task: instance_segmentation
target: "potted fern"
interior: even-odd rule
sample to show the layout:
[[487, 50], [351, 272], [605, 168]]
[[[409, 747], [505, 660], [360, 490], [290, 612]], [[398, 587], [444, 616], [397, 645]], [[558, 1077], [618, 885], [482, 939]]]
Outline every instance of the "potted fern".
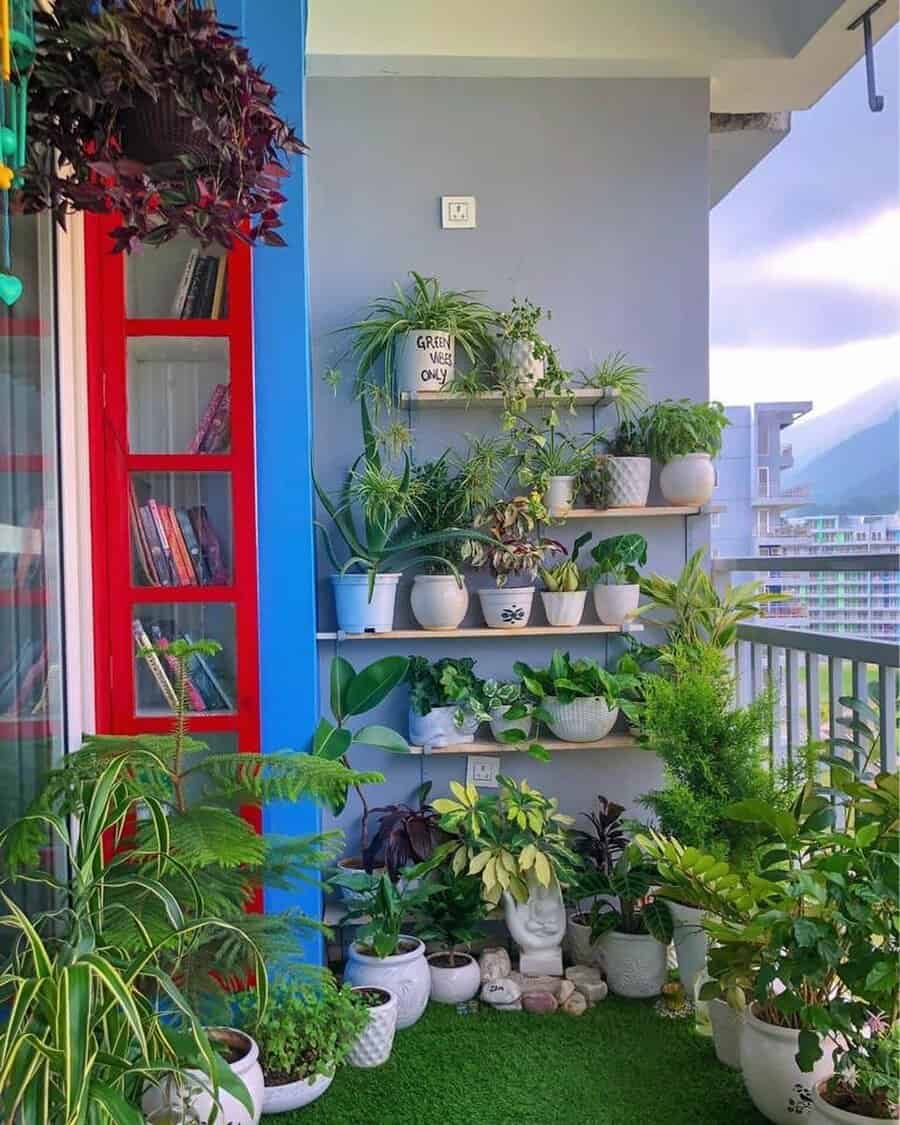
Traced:
[[592, 538], [592, 533], [587, 532], [575, 539], [570, 556], [562, 562], [552, 566], [539, 568], [539, 574], [545, 588], [540, 594], [548, 624], [558, 627], [575, 627], [580, 623], [583, 615], [590, 572], [579, 567], [577, 561], [581, 548]]
[[701, 506], [709, 501], [714, 490], [716, 478], [712, 460], [721, 450], [723, 430], [730, 424], [722, 404], [718, 402], [694, 403], [687, 399], [659, 401], [650, 406], [647, 413], [646, 428], [648, 447], [651, 454], [661, 464], [660, 487], [667, 502], [672, 505]]
[[596, 544], [591, 553], [594, 563], [590, 576], [594, 604], [599, 620], [604, 624], [622, 626], [637, 614], [640, 593], [638, 568], [647, 564], [647, 541], [641, 534], [628, 533], [601, 540]]

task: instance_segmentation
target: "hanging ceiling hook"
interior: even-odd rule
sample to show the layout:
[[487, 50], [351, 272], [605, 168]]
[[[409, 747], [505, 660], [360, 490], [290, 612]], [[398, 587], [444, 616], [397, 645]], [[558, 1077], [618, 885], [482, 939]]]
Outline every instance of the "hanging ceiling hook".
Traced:
[[884, 4], [886, 0], [876, 0], [865, 12], [848, 26], [848, 30], [853, 31], [861, 25], [863, 29], [868, 99], [869, 108], [874, 113], [881, 112], [884, 107], [884, 97], [876, 93], [874, 53], [872, 38], [871, 17]]

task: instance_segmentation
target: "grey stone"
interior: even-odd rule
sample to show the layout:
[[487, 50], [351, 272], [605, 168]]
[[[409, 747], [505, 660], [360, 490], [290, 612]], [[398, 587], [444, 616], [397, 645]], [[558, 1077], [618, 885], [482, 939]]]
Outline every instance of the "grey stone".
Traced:
[[566, 970], [566, 977], [585, 998], [589, 1007], [593, 1006], [605, 999], [608, 993], [608, 988], [599, 969], [587, 966], [573, 966]]
[[558, 1001], [561, 1005], [565, 1005], [568, 1000], [576, 991], [576, 985], [570, 980], [563, 980], [559, 981], [559, 986], [556, 993]]
[[521, 985], [523, 995], [544, 992], [548, 992], [557, 997], [562, 980], [562, 977], [546, 976], [521, 976]]
[[521, 990], [518, 984], [508, 979], [504, 979], [487, 981], [482, 987], [480, 996], [482, 1001], [500, 1010], [522, 1010]]

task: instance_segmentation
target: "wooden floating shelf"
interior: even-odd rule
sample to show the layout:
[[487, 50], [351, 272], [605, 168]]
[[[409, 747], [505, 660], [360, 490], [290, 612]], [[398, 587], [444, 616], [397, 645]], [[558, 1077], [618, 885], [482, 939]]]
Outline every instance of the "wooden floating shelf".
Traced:
[[[402, 406], [460, 408], [484, 406], [488, 407], [502, 405], [505, 396], [499, 391], [485, 391], [478, 395], [468, 396], [447, 391], [417, 393], [401, 392], [400, 401]], [[564, 402], [571, 396], [576, 405], [589, 406], [611, 404], [616, 394], [588, 388], [575, 388], [570, 392], [556, 395], [540, 396], [529, 396], [527, 400], [528, 406]]]
[[568, 636], [633, 633], [643, 631], [643, 626], [639, 624], [616, 626], [597, 624], [589, 624], [574, 627], [532, 626], [510, 629], [500, 629], [480, 627], [445, 630], [405, 629], [376, 633], [359, 633], [317, 632], [316, 636], [319, 641], [337, 640], [348, 641], [405, 640], [431, 639], [435, 640], [488, 638], [495, 639], [522, 636]]
[[692, 506], [658, 506], [654, 507], [629, 507], [604, 509], [582, 508], [572, 508], [563, 516], [553, 516], [553, 520], [588, 519], [600, 519], [664, 517], [697, 515], [702, 514], [709, 514], [709, 509]]
[[529, 744], [537, 743], [549, 751], [569, 751], [635, 749], [639, 745], [632, 734], [615, 734], [594, 742], [578, 743], [552, 739], [532, 738], [525, 743], [515, 744], [500, 743], [490, 739], [461, 744], [454, 744], [427, 750], [422, 746], [410, 746], [410, 754], [420, 756], [511, 753], [526, 752]]

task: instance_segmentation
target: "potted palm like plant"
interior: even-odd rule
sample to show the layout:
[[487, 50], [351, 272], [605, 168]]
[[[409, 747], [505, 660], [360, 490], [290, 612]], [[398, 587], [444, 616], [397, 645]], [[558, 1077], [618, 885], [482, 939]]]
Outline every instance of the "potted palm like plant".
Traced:
[[721, 450], [723, 432], [730, 422], [720, 402], [696, 403], [682, 399], [662, 401], [649, 406], [646, 419], [646, 434], [650, 454], [661, 464], [660, 487], [667, 502], [672, 505], [701, 506], [709, 501], [714, 490], [716, 478], [712, 460]]
[[578, 566], [578, 556], [582, 547], [591, 539], [592, 533], [586, 532], [575, 540], [570, 556], [562, 562], [550, 567], [539, 567], [539, 574], [545, 588], [541, 593], [541, 598], [548, 623], [553, 626], [574, 627], [580, 623], [583, 615], [590, 574]]
[[647, 564], [647, 541], [642, 535], [634, 532], [602, 539], [596, 544], [591, 553], [594, 563], [591, 573], [593, 599], [598, 618], [603, 624], [623, 626], [637, 612], [640, 593], [638, 568]]
[[470, 1000], [478, 993], [481, 983], [481, 975], [478, 963], [468, 950], [481, 931], [479, 924], [485, 913], [480, 881], [471, 875], [455, 872], [445, 864], [431, 875], [431, 893], [414, 912], [414, 923], [417, 936], [426, 942], [438, 945], [438, 950], [427, 955], [431, 979], [431, 999], [439, 1003], [455, 1004]]

